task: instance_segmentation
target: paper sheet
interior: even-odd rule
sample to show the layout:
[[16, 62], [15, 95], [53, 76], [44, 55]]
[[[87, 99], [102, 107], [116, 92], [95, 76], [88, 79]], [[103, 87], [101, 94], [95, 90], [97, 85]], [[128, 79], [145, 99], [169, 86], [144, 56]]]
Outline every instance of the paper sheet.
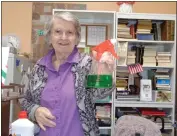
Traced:
[[4, 85], [5, 83], [5, 81], [6, 79], [8, 66], [7, 66], [9, 54], [10, 47], [2, 47], [2, 66], [1, 73], [2, 79], [1, 84]]
[[97, 45], [106, 40], [106, 26], [88, 26], [87, 37], [87, 45], [89, 45], [93, 46]]

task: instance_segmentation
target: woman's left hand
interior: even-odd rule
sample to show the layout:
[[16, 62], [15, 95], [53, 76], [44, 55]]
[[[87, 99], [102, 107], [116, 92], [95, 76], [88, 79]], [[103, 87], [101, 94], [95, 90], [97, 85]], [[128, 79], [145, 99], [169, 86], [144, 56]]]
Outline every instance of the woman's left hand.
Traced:
[[[109, 70], [113, 72], [114, 71], [115, 61], [114, 62], [113, 57], [111, 53], [109, 52], [104, 52], [101, 57], [99, 61], [99, 62], [104, 63], [106, 63], [108, 66]], [[97, 53], [96, 51], [92, 51], [93, 57], [95, 59], [96, 59]]]

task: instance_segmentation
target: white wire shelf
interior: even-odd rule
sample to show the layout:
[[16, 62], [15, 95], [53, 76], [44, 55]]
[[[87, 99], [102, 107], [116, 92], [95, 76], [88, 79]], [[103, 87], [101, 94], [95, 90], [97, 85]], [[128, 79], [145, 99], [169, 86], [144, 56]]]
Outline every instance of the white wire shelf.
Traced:
[[150, 102], [136, 101], [121, 101], [115, 100], [115, 107], [149, 107], [164, 108], [173, 108], [174, 106], [175, 105], [171, 102]]
[[174, 41], [161, 41], [147, 40], [141, 40], [133, 39], [129, 39], [117, 38], [117, 41], [120, 42], [124, 42], [137, 43], [145, 43], [143, 44], [147, 43], [149, 46], [150, 43], [155, 44], [171, 44], [172, 45], [176, 42]]
[[99, 129], [111, 129], [113, 127], [99, 127]]
[[[175, 67], [173, 66], [142, 66], [143, 68], [147, 68], [148, 70], [148, 68], [152, 69], [161, 68], [168, 68], [173, 69]], [[127, 67], [127, 65], [117, 65], [117, 67]]]

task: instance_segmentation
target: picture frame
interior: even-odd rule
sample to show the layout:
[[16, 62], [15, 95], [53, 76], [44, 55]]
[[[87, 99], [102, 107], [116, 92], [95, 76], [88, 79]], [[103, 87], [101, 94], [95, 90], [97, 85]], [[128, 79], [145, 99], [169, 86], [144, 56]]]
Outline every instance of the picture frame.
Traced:
[[108, 39], [108, 29], [107, 25], [87, 25], [86, 32], [86, 46], [95, 46]]

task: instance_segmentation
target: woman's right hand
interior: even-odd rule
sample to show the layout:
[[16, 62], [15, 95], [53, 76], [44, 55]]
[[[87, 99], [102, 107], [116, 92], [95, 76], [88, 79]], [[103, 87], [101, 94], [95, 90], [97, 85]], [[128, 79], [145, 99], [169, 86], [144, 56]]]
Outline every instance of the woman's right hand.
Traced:
[[45, 131], [46, 130], [45, 126], [51, 127], [55, 127], [56, 125], [56, 123], [51, 120], [54, 120], [55, 118], [52, 114], [47, 108], [43, 107], [40, 107], [36, 109], [35, 113], [35, 117], [37, 122], [41, 129], [43, 129]]

